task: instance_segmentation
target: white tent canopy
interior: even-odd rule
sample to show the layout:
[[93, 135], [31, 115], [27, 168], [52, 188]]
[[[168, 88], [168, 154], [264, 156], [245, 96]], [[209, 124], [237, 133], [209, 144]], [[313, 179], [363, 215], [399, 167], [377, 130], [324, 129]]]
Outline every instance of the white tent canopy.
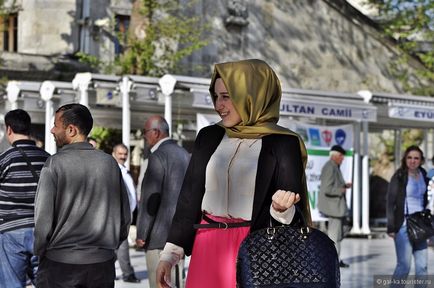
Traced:
[[[123, 129], [123, 142], [129, 146], [131, 128], [137, 129], [142, 126], [146, 117], [153, 114], [163, 114], [171, 120], [173, 114], [179, 119], [193, 123], [197, 113], [204, 113], [214, 110], [209, 92], [210, 79], [175, 75], [166, 75], [160, 78], [131, 75], [118, 76], [87, 73], [78, 73], [72, 82], [46, 81], [42, 82], [20, 81], [9, 81], [7, 88], [7, 100], [4, 106], [4, 111], [17, 108], [23, 108], [31, 114], [34, 123], [43, 123], [47, 126], [45, 144], [50, 153], [55, 153], [54, 141], [49, 130], [52, 124], [55, 108], [66, 103], [78, 102], [90, 107], [96, 125]], [[369, 234], [369, 201], [368, 130], [412, 128], [431, 128], [434, 121], [434, 100], [428, 97], [379, 93], [372, 93], [368, 91], [361, 91], [353, 94], [328, 91], [308, 90], [291, 88], [283, 91], [281, 105], [281, 116], [323, 125], [338, 123], [353, 123], [355, 132], [354, 154], [353, 219], [353, 233]], [[184, 129], [196, 129], [185, 124]]]

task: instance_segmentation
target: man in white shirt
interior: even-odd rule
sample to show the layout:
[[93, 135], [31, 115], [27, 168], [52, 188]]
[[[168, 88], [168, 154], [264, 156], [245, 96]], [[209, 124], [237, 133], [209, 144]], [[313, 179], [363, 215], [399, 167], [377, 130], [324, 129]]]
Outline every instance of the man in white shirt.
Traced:
[[[129, 171], [125, 166], [125, 163], [128, 158], [128, 148], [123, 144], [121, 143], [114, 146], [113, 149], [112, 155], [117, 161], [122, 174], [123, 180], [127, 189], [128, 193], [131, 214], [134, 211], [137, 205], [137, 199], [135, 187], [134, 182]], [[133, 283], [139, 283], [141, 279], [137, 279], [130, 261], [129, 247], [128, 238], [121, 243], [121, 244], [117, 251], [117, 257], [122, 273], [123, 281]]]

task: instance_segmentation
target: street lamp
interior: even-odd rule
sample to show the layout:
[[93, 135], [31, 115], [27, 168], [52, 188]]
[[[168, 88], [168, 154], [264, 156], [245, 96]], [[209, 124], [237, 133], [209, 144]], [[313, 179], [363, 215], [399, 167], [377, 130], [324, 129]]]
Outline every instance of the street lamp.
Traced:
[[159, 84], [162, 92], [165, 97], [165, 111], [164, 116], [169, 126], [169, 135], [171, 135], [172, 119], [172, 108], [171, 110], [172, 102], [171, 95], [173, 92], [177, 81], [175, 77], [169, 74], [165, 74], [162, 78], [159, 79]]

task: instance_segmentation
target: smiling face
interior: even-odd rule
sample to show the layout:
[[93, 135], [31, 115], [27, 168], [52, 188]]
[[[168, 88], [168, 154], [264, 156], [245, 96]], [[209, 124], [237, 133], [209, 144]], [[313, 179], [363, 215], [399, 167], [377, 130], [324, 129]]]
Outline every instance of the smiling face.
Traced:
[[215, 111], [218, 113], [222, 120], [223, 125], [226, 127], [233, 127], [241, 122], [241, 118], [239, 114], [235, 108], [227, 90], [222, 79], [218, 78], [215, 82], [215, 90], [214, 88], [215, 96]]
[[57, 147], [61, 148], [62, 147], [70, 142], [68, 139], [67, 134], [67, 130], [66, 132], [67, 127], [65, 127], [63, 122], [62, 117], [63, 112], [59, 112], [55, 114], [55, 118], [54, 125], [51, 130], [50, 132], [53, 134]]

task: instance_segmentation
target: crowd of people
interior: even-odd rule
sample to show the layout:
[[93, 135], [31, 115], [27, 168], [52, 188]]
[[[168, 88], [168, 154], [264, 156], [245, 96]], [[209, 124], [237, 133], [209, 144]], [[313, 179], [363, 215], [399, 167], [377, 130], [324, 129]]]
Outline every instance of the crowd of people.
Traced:
[[[154, 114], [144, 122], [143, 136], [150, 151], [146, 170], [139, 192], [126, 165], [130, 148], [119, 142], [113, 148], [112, 155], [99, 150], [89, 134], [93, 126], [93, 118], [88, 108], [80, 104], [66, 104], [57, 109], [52, 130], [59, 151], [51, 156], [30, 139], [31, 118], [27, 112], [18, 108], [5, 114], [5, 134], [12, 147], [0, 154], [0, 287], [24, 287], [30, 280], [37, 288], [64, 287], [115, 287], [115, 261], [119, 262], [124, 282], [140, 283], [131, 264], [129, 252], [130, 247], [129, 228], [137, 209], [135, 246], [144, 249], [148, 273], [149, 287], [236, 287], [236, 259], [240, 244], [249, 233], [268, 227], [270, 223], [297, 225], [302, 218], [312, 227], [305, 174], [307, 152], [300, 135], [278, 125], [281, 94], [280, 80], [270, 66], [262, 60], [251, 59], [216, 64], [209, 89], [215, 110], [222, 120], [199, 131], [191, 154], [170, 138], [169, 125], [163, 117]], [[408, 241], [405, 216], [424, 209], [427, 204], [427, 175], [421, 166], [424, 160], [423, 152], [415, 145], [405, 151], [401, 166], [393, 176], [389, 188], [387, 206], [387, 231], [395, 243], [397, 264], [393, 277], [407, 277], [413, 254], [417, 275], [427, 275], [427, 242], [413, 244]], [[334, 242], [339, 256], [344, 220], [348, 215], [346, 191], [352, 187], [351, 182], [343, 178], [340, 168], [346, 152], [340, 145], [330, 148], [330, 160], [322, 167], [318, 209], [328, 220], [327, 233]], [[187, 279], [184, 279], [184, 256], [191, 256]], [[339, 265], [343, 268], [350, 266], [341, 260]]]

